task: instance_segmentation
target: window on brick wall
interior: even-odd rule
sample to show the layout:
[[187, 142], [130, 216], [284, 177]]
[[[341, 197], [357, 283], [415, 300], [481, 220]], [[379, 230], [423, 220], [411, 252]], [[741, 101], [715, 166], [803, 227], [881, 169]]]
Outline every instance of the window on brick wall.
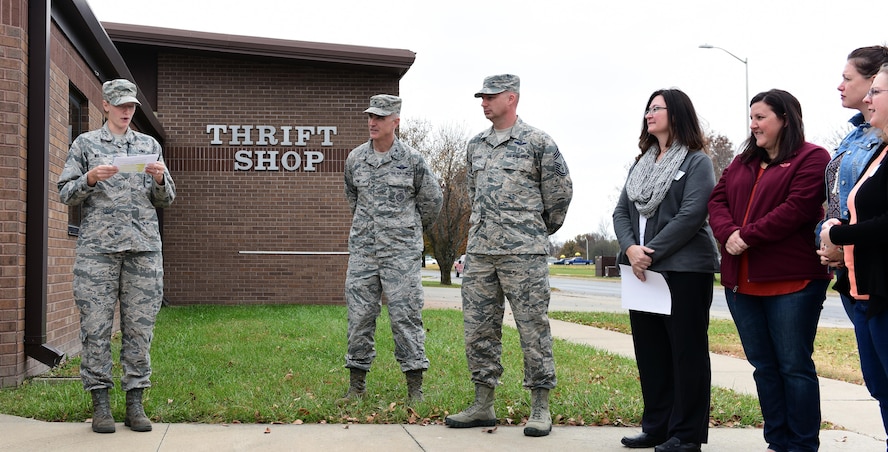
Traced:
[[[76, 137], [88, 130], [88, 102], [85, 96], [73, 85], [69, 85], [69, 113], [68, 136], [68, 145], [71, 145]], [[68, 206], [68, 235], [75, 236], [79, 235], [79, 230], [81, 222], [81, 206]]]

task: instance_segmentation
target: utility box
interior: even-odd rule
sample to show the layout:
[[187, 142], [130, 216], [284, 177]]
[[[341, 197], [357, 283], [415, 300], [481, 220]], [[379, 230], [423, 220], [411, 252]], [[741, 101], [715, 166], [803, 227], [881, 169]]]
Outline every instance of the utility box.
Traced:
[[596, 267], [595, 272], [596, 276], [603, 277], [619, 277], [619, 272], [616, 263], [616, 256], [595, 256], [595, 263]]

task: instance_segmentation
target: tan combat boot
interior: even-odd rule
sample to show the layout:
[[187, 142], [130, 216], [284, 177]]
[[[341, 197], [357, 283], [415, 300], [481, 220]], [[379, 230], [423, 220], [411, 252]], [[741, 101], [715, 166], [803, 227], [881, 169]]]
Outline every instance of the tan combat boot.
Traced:
[[407, 385], [408, 397], [409, 402], [420, 402], [424, 401], [424, 397], [422, 389], [423, 377], [424, 369], [418, 369], [405, 372]]
[[126, 413], [124, 425], [130, 427], [132, 431], [143, 432], [147, 432], [152, 430], [152, 425], [148, 417], [146, 416], [142, 402], [143, 388], [136, 388], [126, 392]]
[[364, 397], [366, 390], [365, 378], [368, 371], [355, 368], [349, 368], [350, 374], [350, 384], [346, 393], [342, 398], [338, 400], [339, 405], [359, 400]]
[[549, 389], [541, 388], [536, 388], [531, 390], [531, 400], [532, 398], [531, 414], [524, 428], [524, 435], [535, 437], [546, 436], [551, 432], [552, 424], [548, 401]]
[[97, 433], [114, 433], [116, 429], [114, 420], [111, 411], [108, 390], [106, 387], [101, 389], [95, 389], [91, 391], [93, 407], [92, 424], [92, 430]]
[[495, 388], [480, 384], [475, 385], [476, 392], [473, 404], [461, 412], [445, 418], [445, 425], [455, 428], [464, 428], [484, 426], [495, 426], [497, 421], [493, 405], [495, 397]]

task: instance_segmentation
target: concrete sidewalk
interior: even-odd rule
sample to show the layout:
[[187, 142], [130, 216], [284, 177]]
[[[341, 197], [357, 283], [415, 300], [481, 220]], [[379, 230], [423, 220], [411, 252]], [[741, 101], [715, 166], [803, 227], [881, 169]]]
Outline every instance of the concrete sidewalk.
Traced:
[[[495, 429], [452, 429], [439, 425], [352, 425], [332, 424], [286, 425], [246, 424], [155, 424], [152, 432], [136, 434], [118, 422], [116, 434], [94, 434], [87, 423], [49, 423], [0, 414], [0, 450], [94, 452], [99, 450], [156, 451], [335, 451], [423, 451], [427, 452], [512, 450], [517, 451], [629, 451], [619, 443], [622, 437], [640, 432], [640, 428], [608, 427], [554, 427], [550, 436], [539, 438], [524, 437], [522, 427], [500, 426]], [[845, 429], [820, 431], [821, 451], [885, 451], [886, 443], [878, 406], [864, 387], [821, 378], [822, 419]], [[555, 320], [551, 322], [553, 336], [629, 357], [634, 357], [631, 336]], [[760, 429], [714, 428], [709, 430], [709, 443], [703, 446], [704, 451], [733, 452], [764, 451], [766, 446]], [[751, 366], [746, 361], [712, 354], [713, 385], [755, 395]], [[551, 310], [619, 311], [619, 299], [554, 293]], [[461, 304], [458, 289], [426, 288], [426, 308], [459, 308]], [[506, 323], [515, 326], [507, 310]]]
[[[4, 450], [29, 452], [50, 451], [93, 452], [112, 450], [133, 452], [148, 451], [167, 452], [186, 451], [190, 452], [253, 451], [395, 452], [406, 451], [429, 452], [497, 451], [560, 452], [579, 450], [598, 452], [630, 450], [620, 444], [621, 437], [639, 430], [617, 427], [555, 427], [549, 436], [538, 438], [525, 437], [521, 427], [498, 427], [490, 434], [481, 428], [465, 429], [452, 429], [445, 426], [308, 424], [303, 425], [215, 424], [154, 424], [153, 432], [141, 433], [132, 432], [120, 423], [115, 434], [94, 434], [87, 423], [48, 423], [0, 415], [0, 446]], [[760, 429], [710, 428], [708, 445], [703, 445], [703, 450], [723, 452], [765, 451]], [[821, 451], [885, 451], [883, 442], [852, 432], [832, 430], [821, 432]]]

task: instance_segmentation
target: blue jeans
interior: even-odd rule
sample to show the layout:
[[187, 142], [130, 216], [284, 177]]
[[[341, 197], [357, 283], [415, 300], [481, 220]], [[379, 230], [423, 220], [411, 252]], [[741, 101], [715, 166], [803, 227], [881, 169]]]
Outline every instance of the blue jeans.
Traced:
[[866, 386], [872, 396], [879, 401], [883, 423], [888, 433], [888, 312], [883, 312], [869, 319], [866, 318], [866, 311], [869, 303], [865, 301], [858, 301], [853, 304], [853, 315], [852, 320], [856, 334], [862, 372]]
[[727, 303], [738, 330], [747, 359], [754, 368], [754, 378], [764, 421], [764, 438], [774, 452], [801, 451], [816, 451], [819, 447], [820, 409], [819, 385], [812, 356], [816, 331], [829, 280], [812, 280], [804, 289], [790, 294], [774, 296], [757, 296], [735, 293], [729, 289], [725, 290]]
[[[850, 297], [840, 293], [840, 299], [842, 303], [844, 309], [848, 317], [853, 323], [854, 311], [854, 300]], [[835, 275], [835, 279], [838, 280], [842, 278], [847, 271], [847, 268], [838, 268], [834, 270]]]

